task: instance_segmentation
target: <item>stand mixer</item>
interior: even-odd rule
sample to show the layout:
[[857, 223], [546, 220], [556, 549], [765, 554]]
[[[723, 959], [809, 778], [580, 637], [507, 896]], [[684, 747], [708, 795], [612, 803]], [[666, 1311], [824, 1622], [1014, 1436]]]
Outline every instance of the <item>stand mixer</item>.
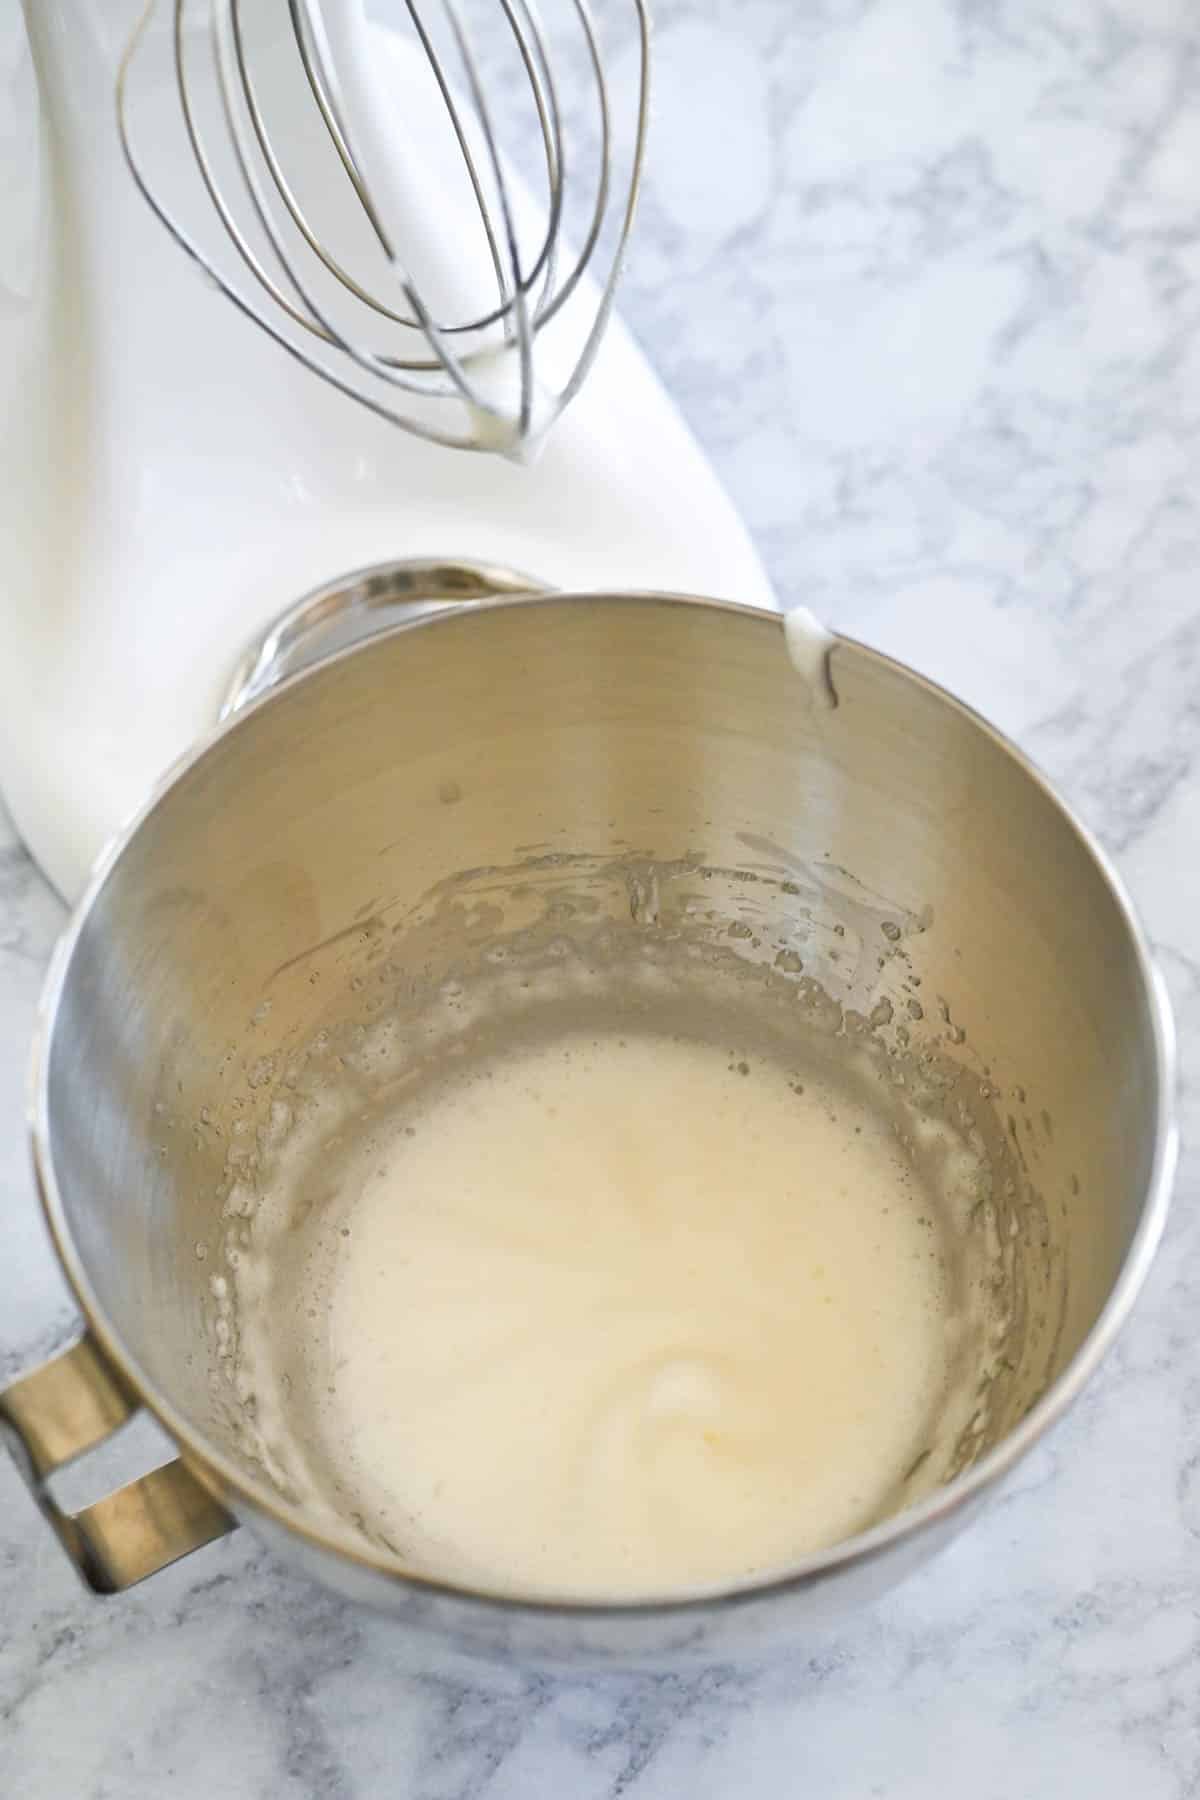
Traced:
[[[510, 65], [489, 108], [485, 67], [457, 7], [375, 20], [358, 0], [171, 0], [160, 13], [136, 0], [29, 0], [0, 23], [0, 94], [10, 92], [0, 149], [0, 788], [30, 851], [64, 896], [75, 896], [98, 849], [231, 698], [252, 692], [269, 656], [286, 643], [296, 667], [299, 627], [319, 626], [321, 649], [337, 641], [339, 611], [356, 632], [388, 622], [390, 604], [467, 598], [523, 585], [699, 591], [772, 606], [771, 591], [745, 531], [686, 426], [610, 308], [637, 190], [645, 122], [645, 22], [632, 0], [612, 9], [641, 70], [620, 120], [601, 33], [581, 0], [559, 9], [578, 36], [567, 64], [526, 0], [491, 0], [476, 11], [485, 50], [494, 27], [506, 35]], [[512, 67], [527, 87], [526, 117], [510, 150], [497, 120], [511, 111]], [[532, 147], [547, 191], [540, 204], [513, 168]], [[579, 67], [590, 112], [572, 144]], [[405, 565], [360, 580], [353, 572], [400, 558]]]

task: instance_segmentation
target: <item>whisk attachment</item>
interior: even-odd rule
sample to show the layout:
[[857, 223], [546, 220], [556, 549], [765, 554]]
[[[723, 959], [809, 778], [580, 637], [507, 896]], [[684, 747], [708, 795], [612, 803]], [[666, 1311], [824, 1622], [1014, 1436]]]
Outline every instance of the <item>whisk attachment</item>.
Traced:
[[[603, 37], [587, 0], [562, 0], [553, 39], [531, 0], [477, 0], [468, 13], [462, 0], [406, 0], [406, 34], [368, 23], [363, 0], [167, 0], [149, 0], [119, 65], [116, 95], [118, 130], [132, 178], [165, 229], [244, 315], [311, 372], [397, 427], [439, 445], [523, 456], [576, 395], [594, 362], [612, 306], [639, 194], [648, 118], [649, 26], [645, 0], [628, 0], [635, 27], [616, 106]], [[144, 76], [156, 111], [155, 153], [142, 151], [136, 114]], [[538, 202], [520, 177], [531, 151], [537, 156]], [[163, 154], [161, 109], [166, 102], [175, 138], [174, 155]]]

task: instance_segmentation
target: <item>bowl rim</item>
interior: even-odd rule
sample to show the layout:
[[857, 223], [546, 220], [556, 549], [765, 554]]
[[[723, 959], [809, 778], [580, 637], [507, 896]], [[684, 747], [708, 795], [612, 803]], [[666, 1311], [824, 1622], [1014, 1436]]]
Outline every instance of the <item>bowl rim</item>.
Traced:
[[457, 602], [451, 609], [392, 624], [289, 676], [216, 724], [164, 772], [143, 804], [105, 846], [51, 956], [36, 1015], [27, 1087], [27, 1122], [36, 1183], [50, 1236], [91, 1337], [134, 1394], [172, 1439], [188, 1467], [237, 1516], [262, 1517], [319, 1552], [397, 1585], [490, 1611], [590, 1620], [688, 1616], [770, 1600], [866, 1564], [962, 1514], [1008, 1474], [1079, 1397], [1123, 1327], [1148, 1274], [1165, 1227], [1178, 1153], [1176, 1034], [1167, 989], [1128, 891], [1106, 851], [1033, 761], [980, 713], [908, 665], [842, 633], [834, 634], [833, 657], [842, 646], [918, 687], [957, 712], [1009, 756], [1052, 805], [1094, 865], [1122, 919], [1140, 977], [1151, 1028], [1156, 1089], [1154, 1149], [1135, 1228], [1103, 1307], [1069, 1361], [1011, 1432], [974, 1464], [928, 1496], [854, 1536], [738, 1583], [717, 1583], [682, 1593], [622, 1599], [534, 1596], [460, 1583], [404, 1568], [397, 1558], [311, 1520], [302, 1508], [273, 1492], [205, 1438], [158, 1388], [127, 1348], [96, 1294], [69, 1225], [55, 1166], [49, 1124], [49, 1052], [73, 956], [92, 909], [127, 846], [185, 776], [228, 737], [296, 686], [321, 679], [327, 670], [410, 632], [442, 629], [475, 613], [581, 603], [683, 606], [732, 614], [783, 631], [783, 614], [730, 600], [653, 590], [552, 590]]

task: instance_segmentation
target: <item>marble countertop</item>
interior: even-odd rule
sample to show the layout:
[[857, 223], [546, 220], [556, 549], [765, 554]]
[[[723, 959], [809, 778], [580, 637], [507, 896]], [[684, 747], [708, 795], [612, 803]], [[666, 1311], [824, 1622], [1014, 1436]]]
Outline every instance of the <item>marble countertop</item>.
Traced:
[[[658, 94], [649, 192], [623, 306], [745, 512], [780, 590], [945, 681], [1018, 738], [1062, 785], [1117, 858], [1142, 908], [1174, 995], [1182, 1037], [1184, 1135], [1198, 1122], [1190, 1072], [1200, 1021], [1200, 13], [1181, 0], [659, 0]], [[15, 1800], [478, 1800], [654, 1800], [911, 1799], [962, 1791], [979, 1800], [1179, 1800], [1200, 1793], [1200, 1249], [1196, 1162], [1185, 1156], [1166, 1243], [1132, 1324], [1082, 1402], [963, 1541], [875, 1609], [760, 1671], [570, 1683], [459, 1664], [431, 1669], [423, 1646], [289, 1575], [243, 1532], [114, 1602], [86, 1598], [0, 1456], [0, 1793]], [[68, 1338], [73, 1313], [40, 1224], [23, 1144], [22, 1082], [34, 1001], [62, 911], [0, 822], [0, 1381]]]

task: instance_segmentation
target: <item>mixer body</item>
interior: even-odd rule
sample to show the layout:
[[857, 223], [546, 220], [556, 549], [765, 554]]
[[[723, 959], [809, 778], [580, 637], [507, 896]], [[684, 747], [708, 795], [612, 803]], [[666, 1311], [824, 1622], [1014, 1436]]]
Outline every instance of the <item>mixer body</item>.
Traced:
[[[435, 447], [406, 436], [325, 386], [253, 330], [174, 246], [133, 187], [115, 130], [114, 86], [120, 58], [140, 11], [140, 0], [28, 0], [0, 24], [0, 89], [10, 89], [9, 123], [0, 129], [0, 790], [23, 838], [59, 891], [73, 899], [95, 854], [164, 770], [211, 722], [244, 645], [301, 593], [347, 570], [400, 555], [474, 557], [530, 569], [562, 587], [696, 590], [771, 605], [767, 580], [733, 508], [680, 416], [619, 321], [612, 324], [591, 377], [532, 467]], [[166, 127], [172, 99], [164, 61], [162, 92], [144, 86], [140, 129], [166, 163], [159, 173], [186, 206], [189, 171], [169, 165], [177, 139]], [[380, 58], [393, 58], [398, 93], [408, 78], [402, 43], [385, 24], [372, 25]]]

